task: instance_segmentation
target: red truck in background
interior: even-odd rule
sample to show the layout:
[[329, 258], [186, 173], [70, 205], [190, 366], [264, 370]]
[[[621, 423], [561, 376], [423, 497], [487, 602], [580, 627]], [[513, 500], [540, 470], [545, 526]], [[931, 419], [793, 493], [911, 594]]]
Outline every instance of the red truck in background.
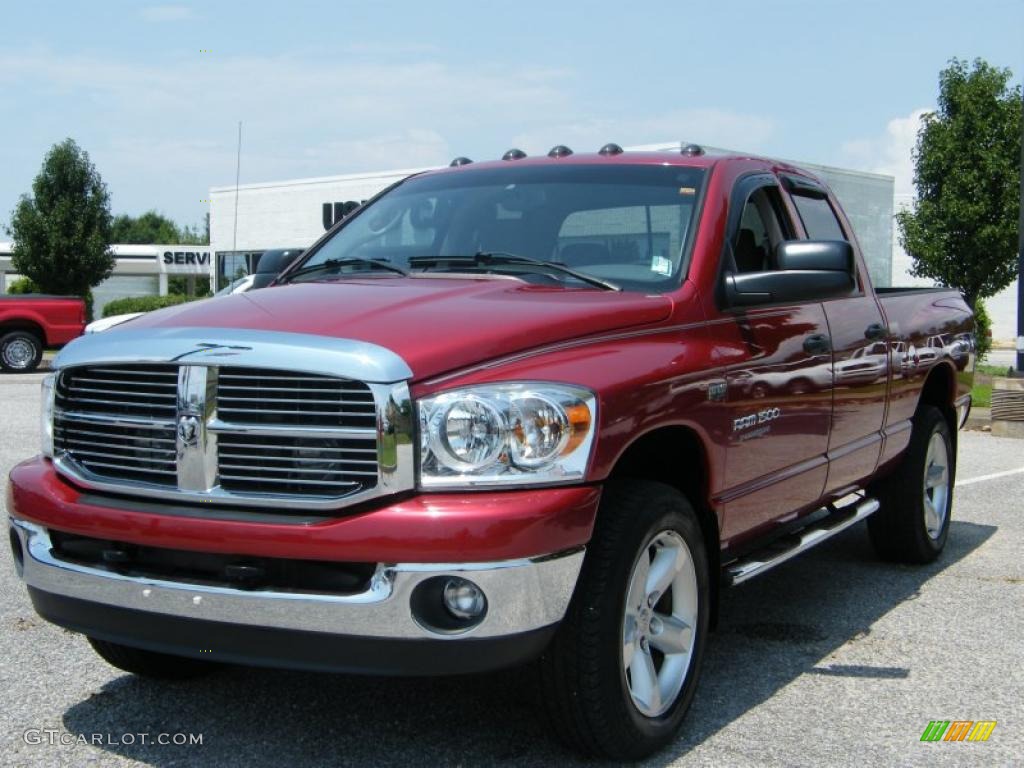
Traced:
[[337, 224], [269, 289], [166, 309], [67, 346], [44, 384], [43, 449], [11, 472], [7, 503], [14, 559], [40, 616], [86, 635], [100, 656], [124, 670], [161, 678], [208, 672], [214, 662], [397, 674], [456, 674], [534, 662], [549, 719], [560, 736], [585, 753], [632, 760], [672, 741], [693, 697], [721, 586], [742, 583], [864, 519], [881, 557], [918, 564], [938, 557], [948, 536], [956, 462], [956, 433], [968, 414], [974, 358], [973, 318], [956, 291], [874, 289], [849, 222], [827, 187], [796, 167], [760, 158], [706, 155], [698, 146], [676, 153], [627, 153], [612, 144], [592, 155], [557, 148], [548, 156], [472, 164], [467, 161], [403, 180]]
[[69, 297], [29, 294], [25, 295], [0, 295], [0, 370], [12, 372], [27, 372], [39, 367], [44, 348], [61, 346], [83, 334], [85, 324], [85, 304], [82, 299]]

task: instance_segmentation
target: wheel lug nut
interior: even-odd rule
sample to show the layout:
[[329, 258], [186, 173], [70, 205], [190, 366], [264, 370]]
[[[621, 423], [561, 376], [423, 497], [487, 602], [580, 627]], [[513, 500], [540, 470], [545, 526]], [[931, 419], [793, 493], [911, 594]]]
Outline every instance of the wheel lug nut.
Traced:
[[644, 653], [649, 653], [649, 645], [647, 637], [641, 637], [640, 644], [641, 648]]
[[659, 595], [657, 592], [652, 592], [648, 597], [647, 603], [649, 608], [650, 606], [652, 609], [657, 602]]

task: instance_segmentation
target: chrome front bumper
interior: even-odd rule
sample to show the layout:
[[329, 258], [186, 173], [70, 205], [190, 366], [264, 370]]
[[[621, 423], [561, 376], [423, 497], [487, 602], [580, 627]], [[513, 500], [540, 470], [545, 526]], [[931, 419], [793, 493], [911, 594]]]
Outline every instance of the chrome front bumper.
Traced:
[[[29, 587], [44, 593], [133, 611], [225, 624], [369, 638], [445, 640], [499, 638], [552, 626], [564, 618], [583, 560], [583, 550], [555, 556], [485, 563], [435, 564], [379, 564], [366, 591], [352, 595], [244, 590], [130, 576], [55, 558], [46, 528], [12, 517], [11, 525], [22, 546], [21, 577]], [[444, 634], [419, 625], [410, 610], [410, 597], [415, 586], [430, 577], [456, 575], [473, 580], [487, 595], [488, 611], [481, 624], [458, 634]]]

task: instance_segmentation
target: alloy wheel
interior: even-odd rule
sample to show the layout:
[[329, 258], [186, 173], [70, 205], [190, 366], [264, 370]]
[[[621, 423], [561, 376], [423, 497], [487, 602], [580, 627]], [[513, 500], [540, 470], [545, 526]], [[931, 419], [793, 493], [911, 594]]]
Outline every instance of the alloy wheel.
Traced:
[[940, 537], [948, 515], [950, 474], [949, 467], [949, 454], [946, 443], [941, 433], [935, 431], [930, 438], [925, 461], [924, 486], [924, 518], [926, 530], [931, 539], [936, 540]]
[[648, 717], [658, 717], [668, 711], [676, 701], [685, 683], [692, 659], [699, 604], [697, 577], [691, 553], [683, 538], [674, 530], [664, 530], [651, 538], [638, 554], [630, 578], [622, 626], [622, 667], [631, 699], [638, 711]]

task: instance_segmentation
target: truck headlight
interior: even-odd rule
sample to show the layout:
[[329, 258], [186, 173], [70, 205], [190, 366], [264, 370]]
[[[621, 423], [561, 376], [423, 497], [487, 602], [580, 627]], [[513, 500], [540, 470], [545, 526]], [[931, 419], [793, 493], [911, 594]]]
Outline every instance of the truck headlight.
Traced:
[[424, 488], [443, 488], [564, 483], [582, 480], [586, 470], [596, 419], [596, 398], [592, 392], [582, 388], [556, 384], [525, 382], [521, 383], [485, 385], [454, 390], [420, 400], [418, 404], [420, 428], [420, 486]]
[[41, 429], [41, 451], [43, 455], [52, 458], [54, 453], [53, 426], [53, 414], [54, 410], [56, 373], [50, 373], [42, 381], [42, 404], [40, 425]]

